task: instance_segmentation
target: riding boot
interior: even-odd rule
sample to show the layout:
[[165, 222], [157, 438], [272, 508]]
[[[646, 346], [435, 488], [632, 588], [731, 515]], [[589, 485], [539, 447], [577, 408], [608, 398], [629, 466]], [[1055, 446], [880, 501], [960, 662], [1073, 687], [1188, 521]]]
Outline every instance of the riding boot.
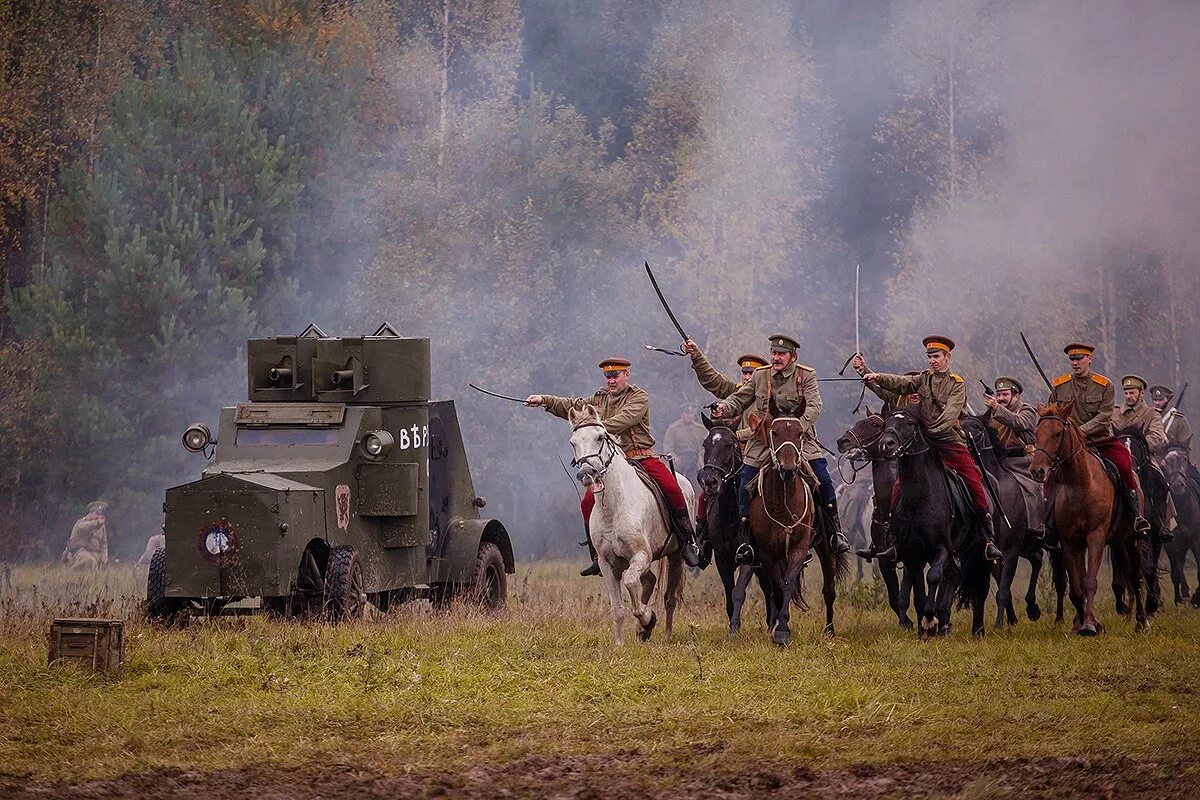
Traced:
[[1047, 518], [1045, 522], [1045, 528], [1041, 543], [1041, 547], [1048, 551], [1055, 551], [1060, 549], [1058, 529], [1051, 518]]
[[699, 568], [700, 564], [700, 553], [696, 534], [691, 521], [688, 509], [686, 507], [682, 509], [671, 509], [671, 524], [680, 540], [683, 560], [688, 567]]
[[735, 562], [739, 565], [749, 566], [754, 564], [755, 558], [755, 552], [751, 540], [750, 526], [748, 518], [742, 517], [740, 523], [738, 537], [738, 541], [735, 554]]
[[830, 529], [829, 542], [835, 556], [851, 551], [851, 546], [842, 531], [840, 525], [840, 520], [836, 501], [826, 504], [825, 511], [826, 523]]
[[713, 553], [713, 549], [710, 537], [707, 519], [697, 519], [695, 527], [697, 539], [699, 543], [699, 568], [702, 570], [706, 568], [711, 561]]
[[591, 541], [590, 534], [590, 524], [585, 521], [585, 534], [587, 538], [587, 546], [591, 559], [591, 564], [579, 572], [580, 576], [599, 576], [601, 573], [598, 563], [598, 555]]
[[992, 517], [990, 511], [982, 511], [980, 516], [982, 530], [985, 543], [985, 549], [984, 554], [986, 559], [990, 561], [1000, 561], [1003, 557], [1003, 553], [996, 547], [994, 539], [994, 529]]
[[1130, 489], [1125, 491], [1125, 499], [1133, 519], [1133, 527], [1136, 538], [1144, 538], [1149, 532], [1151, 528], [1150, 522], [1141, 514], [1136, 490]]

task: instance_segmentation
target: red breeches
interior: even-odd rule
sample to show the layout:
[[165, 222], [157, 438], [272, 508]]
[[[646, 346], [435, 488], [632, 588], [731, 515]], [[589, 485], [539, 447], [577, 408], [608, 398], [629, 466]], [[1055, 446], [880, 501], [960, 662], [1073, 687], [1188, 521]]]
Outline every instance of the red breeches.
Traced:
[[[985, 512], [989, 510], [990, 506], [983, 482], [983, 476], [966, 446], [960, 442], [934, 442], [930, 444], [937, 450], [945, 467], [960, 476], [966, 484], [976, 508]], [[892, 486], [892, 509], [896, 508], [900, 498], [900, 487], [898, 479]]]
[[[656, 457], [649, 457], [639, 461], [640, 466], [652, 477], [662, 490], [669, 506], [676, 511], [686, 509], [686, 501], [677, 481], [674, 475], [662, 460]], [[589, 520], [595, 501], [593, 493], [589, 487], [585, 494], [580, 507], [585, 520]]]
[[1118, 439], [1104, 439], [1090, 442], [1102, 457], [1114, 463], [1120, 474], [1126, 490], [1135, 490], [1138, 486], [1138, 480], [1134, 472], [1131, 453], [1122, 441]]

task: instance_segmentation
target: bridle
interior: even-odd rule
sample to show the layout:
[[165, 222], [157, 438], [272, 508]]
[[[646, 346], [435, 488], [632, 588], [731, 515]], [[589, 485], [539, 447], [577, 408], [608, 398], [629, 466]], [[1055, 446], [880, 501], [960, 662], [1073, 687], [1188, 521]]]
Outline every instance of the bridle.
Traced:
[[[770, 521], [785, 531], [785, 550], [790, 549], [790, 538], [795, 528], [803, 524], [803, 520], [810, 512], [812, 503], [811, 492], [806, 490], [802, 492], [805, 502], [800, 515], [793, 512], [787, 502], [787, 492], [785, 488], [784, 497], [784, 508], [792, 518], [791, 524], [786, 524], [774, 517], [771, 512], [764, 496], [763, 510]], [[767, 427], [767, 445], [771, 455], [772, 464], [775, 469], [786, 482], [785, 471], [780, 463], [779, 454], [787, 448], [791, 448], [796, 452], [798, 461], [804, 461], [802, 449], [796, 442], [788, 440], [776, 446], [773, 427], [774, 423], [784, 420], [799, 423], [799, 419], [793, 416], [774, 418]], [[808, 522], [807, 526], [812, 530], [812, 525]]]
[[[898, 459], [909, 455], [918, 455], [929, 452], [930, 447], [928, 439], [922, 435], [919, 424], [914, 424], [911, 434], [905, 439], [899, 442], [894, 458]], [[906, 411], [897, 411], [890, 415], [891, 419], [895, 420], [912, 418], [912, 414]], [[880, 436], [889, 431], [895, 432], [895, 427], [885, 427]], [[923, 449], [917, 450], [912, 448], [917, 444], [923, 445]]]
[[1073, 425], [1066, 419], [1057, 415], [1046, 415], [1039, 418], [1038, 426], [1047, 421], [1053, 421], [1059, 423], [1062, 427], [1064, 433], [1054, 454], [1036, 445], [1033, 452], [1044, 454], [1049, 461], [1051, 475], [1057, 474], [1065, 464], [1071, 460], [1084, 446], [1082, 436], [1078, 444], [1071, 452], [1064, 456], [1063, 449]]
[[[879, 456], [869, 455], [869, 451], [881, 438], [885, 429], [881, 427], [875, 435], [868, 439], [860, 438], [854, 429], [857, 425], [848, 430], [842, 438], [850, 441], [849, 452], [859, 451], [864, 455], [857, 459], [852, 456], [846, 456], [852, 471], [852, 475], [848, 480], [842, 469], [842, 453], [838, 454], [837, 466], [839, 475], [844, 483], [849, 484], [854, 483], [859, 472], [866, 469], [868, 465], [876, 461], [890, 460]], [[869, 413], [864, 421], [868, 421], [873, 418], [884, 419], [880, 414]], [[857, 461], [861, 461], [863, 466], [858, 466]]]
[[[604, 430], [604, 434], [597, 452], [573, 458], [570, 464], [574, 467], [581, 468], [586, 465], [595, 470], [593, 477], [602, 481], [616, 456], [619, 450], [603, 424], [596, 422], [586, 422], [572, 427], [573, 432], [585, 427], [598, 427]], [[592, 462], [593, 460], [600, 465], [598, 469]]]
[[736, 433], [731, 428], [724, 426], [717, 426], [711, 430], [725, 432], [735, 441], [735, 446], [730, 449], [733, 455], [731, 463], [727, 469], [719, 465], [706, 461], [699, 471], [711, 470], [717, 472], [719, 476], [718, 489], [722, 489], [739, 474], [743, 463], [740, 449], [736, 444]]
[[795, 417], [777, 417], [770, 422], [767, 427], [767, 445], [770, 452], [773, 465], [775, 468], [782, 471], [783, 467], [781, 466], [779, 456], [785, 449], [790, 448], [795, 451], [798, 461], [804, 460], [801, 448], [796, 442], [788, 440], [783, 442], [779, 445], [775, 445], [774, 423], [782, 421], [795, 421], [798, 425], [799, 419]]

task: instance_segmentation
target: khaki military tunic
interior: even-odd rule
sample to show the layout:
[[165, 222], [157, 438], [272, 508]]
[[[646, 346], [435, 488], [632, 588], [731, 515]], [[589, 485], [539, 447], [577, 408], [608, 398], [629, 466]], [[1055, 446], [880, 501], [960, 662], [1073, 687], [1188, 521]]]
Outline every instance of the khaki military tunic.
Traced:
[[1036, 429], [1039, 418], [1037, 412], [1030, 404], [1021, 402], [1015, 410], [999, 403], [991, 412], [990, 423], [1005, 450], [1014, 451], [1036, 442]]
[[1168, 439], [1163, 428], [1162, 418], [1159, 413], [1142, 400], [1132, 407], [1124, 405], [1113, 410], [1113, 426], [1116, 431], [1131, 429], [1137, 429], [1144, 435], [1153, 455], [1158, 455], [1167, 448]]
[[1162, 415], [1164, 432], [1170, 444], [1177, 444], [1191, 451], [1192, 431], [1189, 423], [1182, 413], [1173, 409]]
[[[697, 352], [691, 355], [693, 368], [702, 387], [720, 401], [737, 391], [746, 381], [734, 381], [718, 371], [701, 352]], [[766, 447], [758, 437], [753, 435], [749, 419], [751, 411], [747, 410], [743, 414], [735, 432], [738, 440], [742, 442], [744, 454], [753, 451], [754, 464], [759, 465], [767, 463], [770, 459]]]
[[665, 451], [674, 456], [676, 468], [688, 475], [693, 468], [698, 469], [702, 466], [702, 446], [709, 432], [702, 424], [678, 419], [669, 426], [664, 437], [663, 444]]
[[62, 558], [65, 563], [73, 569], [82, 569], [95, 568], [108, 562], [108, 549], [106, 524], [104, 520], [84, 516], [74, 524]]
[[628, 458], [637, 459], [651, 455], [655, 442], [650, 429], [648, 394], [638, 386], [630, 383], [625, 389], [613, 395], [605, 389], [598, 390], [592, 397], [569, 398], [543, 394], [543, 404], [546, 411], [566, 420], [571, 410], [582, 411], [587, 405], [595, 408], [608, 432], [615, 437]]
[[948, 372], [938, 373], [928, 369], [914, 376], [879, 373], [876, 382], [881, 388], [899, 395], [919, 394], [922, 417], [929, 421], [928, 430], [932, 435], [946, 437], [952, 434], [960, 438], [959, 421], [966, 404], [966, 392], [963, 379], [956, 374]]
[[1059, 376], [1052, 381], [1052, 389], [1049, 400], [1052, 403], [1062, 404], [1073, 403], [1070, 417], [1081, 429], [1088, 440], [1102, 439], [1112, 436], [1112, 410], [1115, 404], [1115, 387], [1107, 377], [1089, 372], [1077, 377], [1072, 373]]
[[[823, 405], [813, 368], [794, 362], [790, 367], [775, 373], [769, 365], [755, 370], [750, 380], [742, 384], [721, 402], [727, 416], [738, 416], [751, 411], [761, 417], [769, 416], [768, 398], [773, 399], [780, 414], [793, 414], [800, 418], [805, 436], [801, 450], [803, 460], [810, 461], [822, 458], [823, 453], [816, 439], [815, 423]], [[749, 466], [762, 468], [770, 463], [770, 455], [765, 446], [753, 448], [748, 444], [743, 460]], [[755, 436], [750, 441], [759, 439]]]

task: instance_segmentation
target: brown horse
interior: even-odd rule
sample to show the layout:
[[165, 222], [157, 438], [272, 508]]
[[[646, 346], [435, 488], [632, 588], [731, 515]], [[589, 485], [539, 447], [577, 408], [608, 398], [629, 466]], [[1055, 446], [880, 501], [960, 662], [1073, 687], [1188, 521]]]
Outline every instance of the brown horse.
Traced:
[[848, 559], [835, 557], [826, 536], [815, 535], [815, 504], [813, 491], [802, 475], [806, 465], [802, 457], [804, 434], [800, 420], [793, 416], [762, 418], [752, 414], [749, 420], [753, 429], [767, 447], [772, 462], [761, 470], [759, 483], [760, 491], [752, 500], [750, 510], [750, 526], [765, 575], [774, 588], [769, 594], [772, 607], [768, 611], [772, 641], [779, 646], [786, 646], [791, 641], [790, 608], [793, 603], [802, 610], [805, 606], [801, 586], [803, 568], [811, 550], [817, 554], [822, 568], [826, 619], [825, 632], [827, 636], [834, 636], [833, 607], [836, 594], [835, 582], [848, 568]]
[[[1176, 605], [1189, 603], [1196, 608], [1200, 608], [1200, 485], [1195, 478], [1189, 451], [1175, 444], [1168, 449], [1163, 458], [1163, 466], [1177, 512], [1178, 524], [1173, 541], [1166, 545], [1170, 566], [1171, 577], [1174, 588], [1174, 600]], [[1185, 560], [1189, 551], [1196, 561], [1198, 584], [1194, 594], [1190, 594], [1185, 572]]]
[[1110, 478], [1100, 457], [1089, 449], [1082, 431], [1070, 418], [1071, 404], [1038, 405], [1039, 420], [1036, 430], [1036, 449], [1029, 467], [1035, 479], [1054, 485], [1052, 497], [1054, 521], [1060, 536], [1061, 558], [1067, 574], [1070, 599], [1076, 610], [1072, 632], [1086, 636], [1095, 636], [1103, 630], [1095, 612], [1095, 596], [1098, 586], [1098, 577], [1105, 545], [1112, 545], [1113, 571], [1119, 571], [1134, 597], [1138, 631], [1147, 625], [1139, 552], [1129, 515], [1122, 513], [1116, 487]]

